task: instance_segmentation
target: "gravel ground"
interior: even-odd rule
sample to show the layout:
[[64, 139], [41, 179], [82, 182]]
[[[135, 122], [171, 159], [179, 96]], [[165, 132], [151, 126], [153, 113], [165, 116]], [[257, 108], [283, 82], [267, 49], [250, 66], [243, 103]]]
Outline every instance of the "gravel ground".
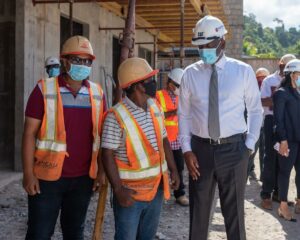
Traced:
[[[261, 183], [257, 181], [249, 181], [246, 188], [245, 205], [246, 218], [247, 240], [300, 240], [300, 215], [295, 216], [299, 222], [296, 223], [288, 222], [278, 218], [277, 213], [278, 204], [274, 204], [274, 211], [265, 211], [260, 208], [260, 199], [259, 195]], [[27, 198], [20, 181], [15, 181], [0, 190], [0, 240], [14, 240], [23, 239], [26, 231], [27, 211]], [[188, 239], [189, 211], [187, 207], [181, 207], [174, 203], [174, 198], [169, 201], [164, 203], [159, 227], [156, 239], [176, 239], [181, 240]], [[209, 240], [217, 240], [226, 239], [226, 235], [220, 208], [220, 204], [216, 194], [213, 211], [212, 221], [210, 227], [210, 235]], [[104, 224], [104, 230], [103, 235], [104, 240], [112, 240], [114, 232], [114, 222], [111, 208], [107, 200]], [[91, 239], [97, 202], [97, 194], [92, 199], [88, 212], [85, 231], [85, 239]], [[290, 200], [294, 199], [295, 195], [294, 173], [291, 179], [289, 197]], [[62, 238], [58, 222], [53, 239], [58, 240]]]

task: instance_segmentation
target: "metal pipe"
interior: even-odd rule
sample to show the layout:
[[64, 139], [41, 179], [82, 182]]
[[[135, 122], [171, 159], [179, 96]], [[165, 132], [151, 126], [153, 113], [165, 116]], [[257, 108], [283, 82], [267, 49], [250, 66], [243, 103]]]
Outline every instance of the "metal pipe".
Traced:
[[157, 35], [154, 36], [154, 40], [153, 47], [154, 55], [153, 66], [155, 70], [157, 68], [156, 64], [157, 66], [157, 47], [158, 43], [157, 45], [157, 39], [158, 39]]
[[[136, 0], [128, 0], [128, 9], [127, 16], [125, 24], [125, 28], [123, 30], [123, 35], [121, 52], [120, 59], [120, 64], [128, 58], [134, 56], [134, 44], [135, 24], [135, 8]], [[116, 78], [116, 88], [114, 96], [114, 104], [120, 101], [122, 96], [122, 89], [120, 88], [118, 80]]]
[[[182, 28], [179, 26], [168, 26], [154, 27], [156, 26], [150, 27], [142, 27], [136, 26], [135, 30], [149, 30], [164, 29], [169, 30], [167, 29], [178, 30]], [[110, 30], [124, 30], [124, 27], [99, 27], [98, 29], [99, 31]]]
[[181, 25], [180, 34], [181, 39], [180, 48], [180, 64], [181, 68], [185, 67], [183, 65], [183, 59], [185, 55], [184, 50], [184, 10], [185, 0], [181, 0], [181, 6], [180, 8], [181, 12], [180, 27]]
[[[38, 0], [32, 0], [33, 4], [33, 5], [40, 4], [52, 4], [57, 3], [55, 4], [60, 3], [68, 3], [71, 1], [67, 0], [44, 0], [46, 1]], [[74, 0], [74, 3], [82, 3], [97, 2], [102, 2], [102, 0]]]
[[[168, 41], [170, 42], [157, 41], [158, 46], [159, 45], [170, 44], [181, 44], [181, 41]], [[135, 42], [136, 45], [142, 45], [140, 44], [150, 45], [154, 44], [154, 42]], [[189, 41], [184, 41], [185, 45], [186, 44], [192, 43]]]
[[75, 0], [69, 0], [69, 31], [70, 37], [73, 36], [73, 1]]

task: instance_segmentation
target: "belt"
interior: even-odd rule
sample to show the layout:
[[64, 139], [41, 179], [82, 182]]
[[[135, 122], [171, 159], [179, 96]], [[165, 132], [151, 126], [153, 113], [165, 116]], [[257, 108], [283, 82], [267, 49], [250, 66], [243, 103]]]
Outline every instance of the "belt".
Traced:
[[236, 134], [226, 138], [220, 138], [216, 140], [214, 140], [210, 138], [203, 138], [195, 135], [191, 136], [196, 140], [201, 142], [208, 143], [212, 145], [218, 145], [232, 143], [243, 141], [245, 140], [245, 136], [247, 136], [243, 133], [239, 133], [241, 134]]

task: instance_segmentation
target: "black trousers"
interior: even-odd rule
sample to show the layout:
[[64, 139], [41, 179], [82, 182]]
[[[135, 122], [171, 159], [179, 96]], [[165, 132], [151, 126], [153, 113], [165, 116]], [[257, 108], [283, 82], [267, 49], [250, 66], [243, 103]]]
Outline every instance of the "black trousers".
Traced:
[[179, 150], [172, 150], [174, 158], [179, 175], [180, 179], [180, 182], [178, 190], [174, 190], [174, 196], [176, 199], [180, 197], [181, 196], [185, 195], [185, 191], [184, 190], [185, 186], [183, 181], [183, 177], [184, 163], [183, 154], [181, 149], [177, 149]]
[[289, 188], [289, 183], [291, 171], [294, 165], [296, 173], [296, 175], [295, 182], [297, 190], [297, 198], [300, 199], [300, 143], [298, 142], [288, 142], [289, 149], [290, 149], [289, 155], [290, 156], [286, 157], [280, 155], [278, 156], [279, 160], [279, 172], [278, 177], [279, 195], [279, 199], [282, 201], [287, 201], [288, 192]]
[[274, 150], [275, 138], [273, 128], [274, 124], [273, 115], [267, 115], [265, 118], [264, 122], [264, 126], [265, 148], [265, 153], [263, 163], [262, 186], [261, 197], [264, 199], [271, 198], [272, 193], [277, 194], [278, 188], [277, 178], [278, 176], [278, 160], [276, 151]]
[[190, 209], [190, 240], [207, 240], [209, 223], [210, 213], [215, 191], [216, 184], [218, 184], [222, 213], [224, 217], [227, 236], [227, 240], [245, 240], [246, 238], [244, 219], [244, 195], [247, 176], [247, 168], [249, 155], [249, 151], [245, 145], [244, 141], [220, 145], [211, 145], [198, 140], [196, 137], [192, 137], [191, 143], [193, 152], [196, 156], [199, 164], [200, 176], [197, 181], [190, 178], [189, 183]]

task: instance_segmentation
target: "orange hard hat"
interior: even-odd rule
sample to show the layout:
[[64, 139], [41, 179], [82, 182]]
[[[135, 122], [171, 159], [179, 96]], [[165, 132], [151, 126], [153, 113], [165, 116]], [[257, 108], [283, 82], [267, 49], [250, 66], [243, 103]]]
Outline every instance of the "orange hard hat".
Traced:
[[89, 55], [92, 59], [95, 59], [95, 55], [93, 54], [93, 50], [90, 41], [86, 38], [82, 36], [73, 36], [66, 40], [66, 41], [63, 45], [61, 53], [61, 57], [69, 55], [72, 55], [85, 54]]
[[153, 70], [152, 68], [145, 59], [140, 58], [136, 57], [132, 57], [134, 58], [129, 58], [127, 59], [119, 66], [118, 71], [118, 78], [120, 85], [120, 87], [124, 89], [128, 87], [134, 83], [144, 80], [151, 77], [155, 75], [160, 71], [158, 70]]

